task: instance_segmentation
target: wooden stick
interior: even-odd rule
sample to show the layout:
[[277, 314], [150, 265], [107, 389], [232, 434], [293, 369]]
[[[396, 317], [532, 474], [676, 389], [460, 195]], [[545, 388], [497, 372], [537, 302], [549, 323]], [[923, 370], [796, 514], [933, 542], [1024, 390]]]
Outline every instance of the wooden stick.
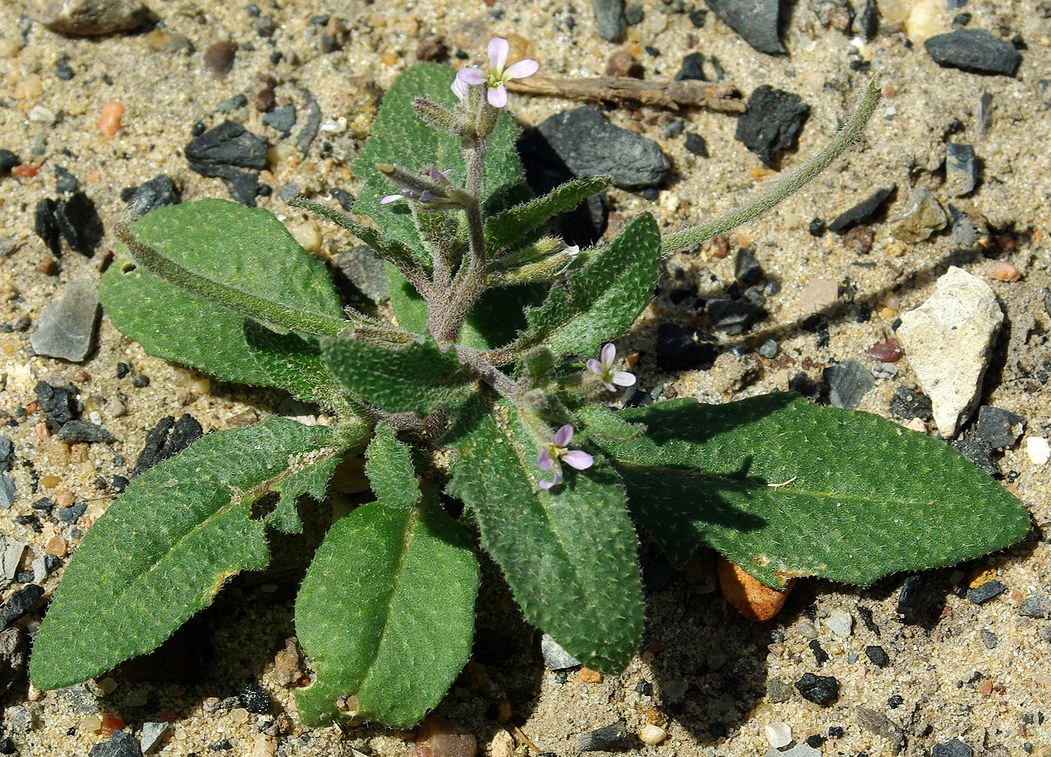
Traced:
[[557, 96], [571, 99], [620, 102], [630, 101], [677, 110], [681, 107], [701, 107], [718, 112], [739, 114], [745, 112], [747, 107], [732, 83], [716, 83], [693, 80], [654, 82], [625, 77], [609, 77], [585, 79], [555, 78], [534, 76], [527, 79], [512, 80], [506, 85], [510, 91], [523, 94]]

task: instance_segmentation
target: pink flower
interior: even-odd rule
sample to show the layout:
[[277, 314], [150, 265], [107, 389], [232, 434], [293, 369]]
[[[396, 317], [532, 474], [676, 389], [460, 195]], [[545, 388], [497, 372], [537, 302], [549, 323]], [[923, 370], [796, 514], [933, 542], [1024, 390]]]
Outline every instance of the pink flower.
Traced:
[[577, 450], [569, 450], [568, 446], [574, 434], [574, 430], [571, 424], [565, 424], [555, 434], [551, 443], [544, 446], [538, 457], [538, 467], [545, 472], [552, 471], [552, 480], [542, 480], [538, 483], [542, 489], [548, 490], [557, 485], [564, 479], [561, 465], [563, 461], [570, 466], [578, 470], [584, 470], [593, 466], [593, 457], [588, 453]]
[[636, 376], [629, 372], [612, 370], [612, 366], [616, 356], [616, 348], [612, 343], [608, 343], [603, 346], [600, 355], [601, 360], [591, 359], [587, 360], [587, 369], [592, 373], [598, 376], [603, 385], [611, 392], [616, 392], [618, 387], [630, 387], [636, 383]]
[[534, 74], [539, 68], [537, 61], [530, 59], [522, 59], [505, 68], [509, 50], [509, 43], [505, 38], [495, 37], [488, 42], [489, 67], [487, 71], [474, 67], [463, 68], [458, 72], [451, 88], [459, 99], [463, 100], [467, 92], [467, 87], [485, 85], [488, 103], [495, 108], [503, 108], [507, 101], [506, 83], [514, 79], [525, 78]]

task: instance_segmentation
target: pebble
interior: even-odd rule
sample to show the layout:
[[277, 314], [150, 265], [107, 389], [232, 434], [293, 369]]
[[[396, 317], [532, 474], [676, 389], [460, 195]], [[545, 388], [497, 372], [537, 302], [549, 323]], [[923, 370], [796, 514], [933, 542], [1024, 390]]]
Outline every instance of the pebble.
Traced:
[[931, 757], [973, 757], [973, 751], [968, 745], [956, 738], [954, 738], [946, 742], [935, 744], [931, 753]]
[[847, 360], [827, 368], [824, 372], [824, 376], [828, 389], [829, 402], [833, 407], [851, 409], [856, 408], [867, 393], [875, 387], [875, 380], [869, 370], [856, 360]]
[[899, 342], [893, 338], [888, 338], [876, 343], [866, 350], [867, 355], [883, 363], [896, 363], [902, 358], [903, 354], [901, 350]]
[[139, 475], [160, 462], [182, 451], [203, 436], [203, 430], [199, 423], [189, 414], [184, 414], [177, 421], [171, 416], [163, 417], [147, 434], [143, 449], [138, 458], [132, 473], [132, 477]]
[[846, 638], [851, 635], [853, 628], [853, 618], [849, 612], [840, 608], [836, 608], [831, 611], [829, 615], [825, 620], [825, 624], [833, 633], [842, 638]]
[[919, 307], [902, 315], [897, 335], [920, 386], [931, 400], [935, 422], [943, 437], [954, 436], [961, 423], [967, 420], [977, 405], [991, 349], [1004, 317], [991, 286], [954, 265], [939, 278], [930, 297]]
[[683, 57], [680, 67], [674, 78], [676, 81], [689, 80], [695, 80], [706, 81], [702, 66], [705, 57], [699, 52], [692, 52]]
[[214, 43], [205, 50], [203, 57], [206, 66], [216, 78], [223, 78], [233, 69], [238, 49], [238, 44], [228, 40]]
[[706, 4], [716, 16], [741, 36], [751, 47], [760, 52], [772, 55], [786, 55], [787, 51], [780, 39], [780, 34], [783, 0], [706, 0]]
[[30, 0], [29, 11], [31, 16], [52, 31], [74, 36], [103, 36], [137, 29], [154, 19], [149, 9], [138, 0]]
[[714, 329], [730, 335], [739, 335], [748, 330], [753, 323], [760, 319], [763, 313], [763, 305], [745, 298], [736, 300], [720, 298], [707, 301], [705, 309]]
[[0, 630], [5, 630], [18, 620], [35, 608], [44, 594], [44, 589], [40, 586], [33, 584], [29, 584], [11, 595], [0, 607]]
[[790, 725], [782, 722], [777, 723], [764, 725], [764, 734], [771, 747], [775, 749], [781, 749], [788, 746], [792, 741], [792, 731]]
[[0, 694], [6, 693], [20, 678], [25, 668], [28, 657], [29, 645], [26, 634], [20, 628], [11, 628], [0, 633]]
[[118, 132], [124, 128], [122, 124], [122, 119], [126, 111], [125, 107], [120, 101], [107, 101], [102, 107], [96, 125], [102, 135], [107, 139], [111, 139], [116, 136]]
[[978, 165], [973, 146], [964, 144], [948, 143], [946, 147], [946, 179], [945, 188], [948, 193], [955, 197], [963, 197], [974, 191], [978, 181]]
[[113, 733], [109, 740], [95, 745], [90, 749], [89, 757], [144, 757], [138, 741], [128, 731], [118, 730]]
[[556, 114], [543, 121], [522, 143], [523, 160], [528, 166], [533, 159], [545, 164], [560, 163], [576, 177], [609, 175], [615, 187], [623, 189], [640, 189], [659, 186], [670, 173], [670, 163], [656, 142], [613, 125], [596, 108], [580, 107]]
[[61, 426], [79, 415], [76, 404], [77, 389], [73, 384], [66, 387], [49, 384], [43, 381], [39, 381], [34, 388], [38, 403], [44, 411], [49, 423], [55, 427]]
[[0, 475], [0, 509], [9, 509], [15, 501], [16, 493], [14, 482], [9, 474], [4, 473]]
[[1031, 462], [1037, 466], [1041, 466], [1047, 463], [1051, 457], [1051, 446], [1047, 438], [1032, 436], [1028, 436], [1025, 441], [1026, 453]]
[[94, 204], [83, 192], [77, 192], [67, 199], [56, 200], [49, 198], [42, 199], [34, 208], [34, 223], [35, 231], [54, 255], [60, 256], [62, 251], [60, 240], [64, 239], [73, 250], [86, 256], [91, 256], [103, 235], [103, 227]]
[[79, 181], [72, 173], [62, 166], [55, 166], [55, 189], [58, 194], [71, 194], [75, 192], [79, 189]]
[[966, 594], [968, 600], [972, 601], [975, 605], [981, 605], [1005, 592], [1007, 589], [1006, 585], [996, 579], [988, 581], [968, 590]]
[[758, 155], [763, 164], [770, 168], [775, 168], [783, 154], [795, 146], [800, 132], [810, 113], [810, 108], [798, 95], [774, 88], [769, 85], [761, 85], [753, 91], [748, 101], [747, 112], [740, 116], [737, 122], [735, 138], [744, 144], [746, 148]]
[[22, 162], [16, 153], [6, 149], [0, 149], [0, 177], [7, 175], [17, 166]]
[[738, 249], [735, 258], [734, 272], [735, 280], [743, 284], [756, 284], [762, 279], [763, 273], [762, 269], [756, 257], [754, 248], [748, 247]]
[[284, 136], [290, 134], [297, 121], [296, 116], [296, 111], [294, 106], [289, 105], [275, 108], [262, 116], [263, 123], [273, 128]]
[[232, 121], [225, 121], [219, 125], [208, 130], [192, 140], [185, 147], [184, 153], [191, 169], [202, 176], [224, 178], [232, 181], [243, 173], [240, 169], [261, 170], [267, 167], [267, 141], [247, 131], [242, 125]]
[[18, 571], [19, 566], [27, 545], [23, 543], [16, 541], [6, 536], [0, 535], [0, 582], [7, 583], [14, 579]]
[[181, 194], [168, 174], [160, 174], [138, 186], [122, 192], [121, 197], [127, 204], [127, 212], [133, 220], [141, 217], [158, 207], [177, 204], [181, 201]]
[[35, 354], [64, 359], [73, 362], [82, 362], [89, 352], [93, 343], [98, 312], [97, 282], [92, 276], [83, 275], [72, 278], [64, 288], [60, 299], [53, 300], [44, 307], [39, 317], [36, 332], [29, 338]]
[[[685, 128], [685, 121], [680, 118], [673, 119], [664, 129], [663, 134], [668, 139], [677, 137], [682, 134]], [[17, 165], [17, 157], [15, 160]]]
[[580, 666], [581, 664], [577, 659], [563, 648], [551, 637], [546, 633], [541, 636], [541, 652], [545, 667], [549, 670], [558, 671]]
[[6, 472], [10, 470], [14, 459], [14, 442], [6, 436], [0, 435], [0, 473]]
[[932, 405], [929, 398], [920, 391], [902, 386], [895, 390], [890, 402], [889, 409], [893, 416], [905, 420], [919, 419], [924, 421], [933, 419]]
[[934, 36], [924, 41], [924, 46], [928, 53], [940, 66], [954, 68], [976, 74], [1014, 76], [1021, 61], [1021, 55], [1012, 44], [997, 38], [984, 30], [966, 29], [959, 29], [951, 32]]
[[795, 745], [789, 749], [782, 750], [771, 748], [764, 754], [764, 757], [822, 757], [821, 751], [805, 743]]
[[967, 250], [973, 249], [978, 241], [979, 235], [974, 225], [966, 215], [950, 204], [948, 208], [952, 226], [950, 234], [950, 242], [956, 249]]
[[864, 729], [886, 740], [889, 744], [893, 753], [898, 754], [904, 746], [905, 737], [901, 729], [882, 713], [862, 706], [857, 706], [854, 711], [857, 722]]
[[646, 724], [640, 730], [638, 734], [640, 740], [647, 745], [656, 745], [664, 741], [668, 737], [668, 732], [660, 726], [653, 724]]
[[928, 188], [920, 186], [913, 189], [902, 213], [891, 221], [891, 233], [895, 238], [907, 243], [917, 243], [928, 239], [932, 234], [945, 228], [948, 223], [948, 217]]
[[1024, 617], [1035, 618], [1047, 618], [1051, 613], [1051, 606], [1045, 596], [1034, 591], [1030, 591], [1029, 595], [1024, 598], [1020, 603], [1019, 608], [1019, 614]]
[[896, 191], [896, 183], [878, 190], [864, 200], [840, 214], [828, 224], [828, 229], [834, 232], [841, 233], [857, 225], [873, 219], [882, 208], [885, 202]]
[[816, 665], [819, 667], [824, 665], [830, 658], [829, 654], [826, 652], [817, 639], [813, 639], [808, 642], [808, 647], [811, 651], [814, 657]]
[[166, 722], [155, 722], [149, 721], [142, 724], [139, 737], [141, 749], [144, 754], [149, 754], [160, 747], [161, 741], [164, 736], [170, 729], [170, 723]]
[[61, 441], [68, 442], [99, 443], [109, 443], [117, 441], [116, 437], [97, 424], [80, 420], [70, 420], [61, 427], [55, 438]]
[[629, 735], [623, 724], [615, 723], [588, 732], [580, 735], [578, 741], [578, 750], [582, 752], [595, 751], [612, 751], [624, 748], [627, 744]]
[[605, 75], [613, 77], [627, 77], [641, 79], [644, 77], [644, 70], [642, 66], [629, 49], [620, 49], [611, 54], [607, 60]]
[[838, 309], [841, 304], [839, 297], [839, 283], [828, 279], [818, 278], [810, 281], [804, 289], [800, 296], [803, 312], [807, 314], [831, 315]]
[[772, 703], [782, 703], [789, 700], [792, 695], [792, 687], [786, 682], [780, 679], [776, 678], [767, 681], [767, 698]]
[[951, 441], [950, 446], [963, 456], [969, 460], [985, 473], [995, 478], [1002, 478], [1002, 473], [996, 461], [993, 447], [978, 439], [960, 439]]
[[625, 5], [624, 0], [593, 0], [592, 4], [594, 9], [595, 17], [595, 29], [599, 36], [609, 42], [617, 42], [623, 39], [626, 29], [627, 23], [625, 15]]
[[794, 685], [803, 698], [820, 705], [829, 705], [839, 697], [840, 685], [838, 679], [833, 676], [820, 676], [810, 673], [805, 673]]
[[998, 643], [998, 639], [995, 633], [994, 633], [989, 629], [983, 628], [980, 633], [980, 637], [983, 644], [987, 649], [993, 649], [997, 647]]
[[994, 280], [1005, 283], [1013, 283], [1021, 280], [1022, 274], [1015, 266], [1006, 261], [996, 261], [993, 267], [992, 276]]
[[671, 372], [696, 369], [706, 370], [712, 367], [719, 353], [717, 346], [711, 343], [695, 341], [692, 331], [674, 323], [663, 323], [658, 326], [656, 353], [658, 370]]
[[709, 158], [709, 153], [706, 140], [701, 135], [694, 132], [688, 132], [684, 141], [684, 146], [688, 152], [703, 158]]
[[430, 717], [419, 726], [416, 740], [418, 753], [423, 749], [429, 749], [429, 757], [474, 757], [477, 753], [477, 741], [474, 735], [463, 732], [461, 728], [451, 721], [437, 717]]
[[386, 262], [369, 246], [357, 246], [345, 251], [340, 252], [333, 256], [333, 262], [338, 273], [345, 277], [347, 284], [371, 302], [378, 304], [386, 303], [390, 298], [389, 282], [386, 271]]
[[869, 645], [865, 647], [864, 651], [869, 660], [875, 665], [880, 668], [887, 668], [890, 664], [890, 659], [887, 653], [881, 646], [875, 645]]
[[720, 555], [715, 559], [720, 588], [724, 599], [747, 619], [756, 622], [764, 622], [775, 617], [783, 606], [794, 585], [794, 579], [789, 579], [784, 589], [778, 590], [766, 586], [753, 577], [733, 562]]
[[975, 429], [977, 437], [995, 449], [1005, 449], [1014, 445], [1021, 436], [1025, 426], [1024, 419], [1018, 414], [988, 405], [983, 405], [979, 408]]
[[776, 358], [780, 351], [780, 345], [775, 339], [768, 339], [762, 343], [758, 349], [759, 354], [764, 357], [770, 359]]

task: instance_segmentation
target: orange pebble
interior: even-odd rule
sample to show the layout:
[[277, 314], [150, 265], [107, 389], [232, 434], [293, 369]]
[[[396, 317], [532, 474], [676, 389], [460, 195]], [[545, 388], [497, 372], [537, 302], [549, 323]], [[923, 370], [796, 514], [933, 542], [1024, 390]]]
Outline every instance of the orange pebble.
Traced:
[[98, 128], [105, 138], [111, 139], [123, 128], [121, 120], [125, 112], [125, 107], [118, 101], [108, 101], [102, 107], [97, 123]]
[[58, 557], [64, 557], [67, 552], [67, 542], [62, 536], [56, 535], [46, 541], [44, 548], [46, 554]]
[[14, 167], [11, 172], [14, 175], [18, 177], [27, 179], [35, 177], [37, 174], [39, 169], [36, 165], [29, 163], [24, 163]]
[[388, 52], [381, 55], [380, 60], [383, 64], [388, 66], [392, 66], [396, 64], [398, 60], [398, 56], [393, 53]]
[[785, 602], [794, 583], [794, 579], [790, 579], [783, 590], [777, 590], [767, 587], [734, 563], [721, 556], [717, 556], [717, 569], [720, 586], [724, 599], [745, 617], [756, 622], [764, 622], [776, 616]]
[[1019, 281], [1022, 277], [1021, 272], [1013, 265], [1005, 261], [997, 261], [993, 268], [993, 278], [998, 281], [1010, 283]]
[[603, 677], [601, 672], [586, 667], [582, 667], [578, 672], [578, 677], [586, 683], [600, 683]]
[[113, 730], [113, 731], [123, 729], [125, 725], [125, 723], [121, 717], [115, 716], [105, 716], [102, 721], [102, 728]]

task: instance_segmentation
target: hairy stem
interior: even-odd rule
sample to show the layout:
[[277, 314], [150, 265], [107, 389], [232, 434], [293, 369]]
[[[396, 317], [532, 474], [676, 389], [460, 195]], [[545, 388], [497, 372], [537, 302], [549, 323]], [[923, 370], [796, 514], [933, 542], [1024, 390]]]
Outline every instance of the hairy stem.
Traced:
[[662, 240], [662, 254], [666, 256], [674, 252], [694, 246], [731, 230], [763, 214], [800, 189], [822, 172], [860, 137], [873, 114], [881, 98], [878, 78], [872, 77], [863, 98], [849, 121], [826, 146], [796, 171], [778, 180], [764, 193], [714, 220], [664, 236]]
[[456, 345], [456, 353], [460, 362], [468, 366], [484, 381], [491, 386], [504, 398], [516, 404], [521, 387], [515, 382], [486, 359], [481, 351], [461, 345]]

